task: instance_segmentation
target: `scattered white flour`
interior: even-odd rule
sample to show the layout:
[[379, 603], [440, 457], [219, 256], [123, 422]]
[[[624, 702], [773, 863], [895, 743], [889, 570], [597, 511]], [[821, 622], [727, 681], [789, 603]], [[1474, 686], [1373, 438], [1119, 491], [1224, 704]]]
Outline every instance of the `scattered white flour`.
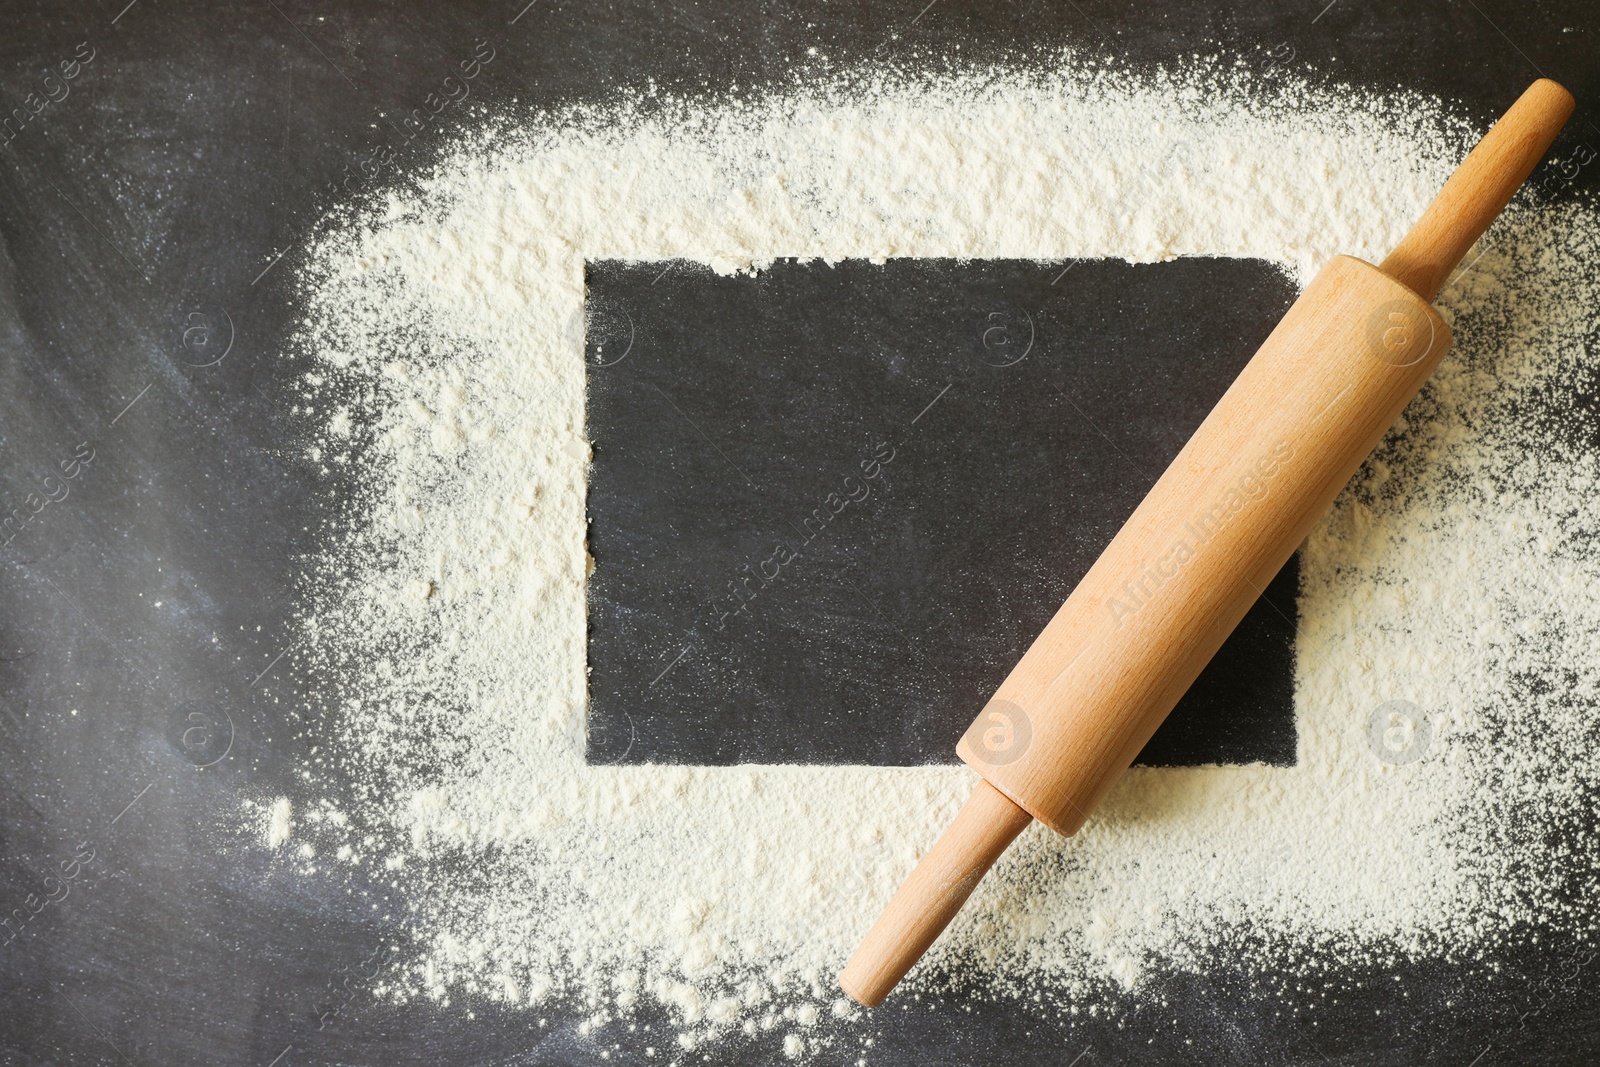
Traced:
[[287, 842], [292, 834], [291, 811], [291, 800], [286, 797], [280, 797], [271, 804], [267, 812], [265, 837], [267, 845], [274, 848]]
[[[1256, 257], [1280, 262], [1302, 281], [1335, 252], [1381, 259], [1479, 134], [1429, 100], [1262, 90], [1218, 69], [1137, 79], [1062, 62], [1057, 69], [916, 81], [850, 80], [778, 98], [691, 104], [654, 99], [604, 112], [572, 112], [474, 137], [431, 173], [323, 234], [301, 277], [301, 345], [319, 460], [361, 470], [364, 487], [309, 583], [304, 645], [337, 713], [295, 806], [336, 801], [349, 818], [297, 825], [294, 833], [391, 881], [408, 905], [418, 948], [385, 977], [386, 997], [586, 1005], [592, 1032], [647, 1005], [669, 1007], [680, 1029], [664, 1060], [711, 1040], [755, 1040], [792, 1057], [824, 1051], [865, 1017], [840, 1001], [832, 977], [883, 903], [971, 791], [965, 768], [591, 767], [585, 764], [584, 367], [579, 341], [585, 259], [696, 259], [726, 273], [786, 257]], [[1332, 949], [1379, 961], [1399, 955], [1469, 956], [1527, 929], [1587, 922], [1571, 893], [1591, 880], [1600, 618], [1594, 414], [1567, 399], [1591, 386], [1600, 216], [1588, 205], [1539, 208], [1523, 201], [1490, 233], [1479, 259], [1440, 296], [1459, 345], [1305, 546], [1297, 680], [1298, 766], [1133, 770], [1076, 839], [1028, 829], [911, 980], [928, 986], [963, 972], [985, 994], [1025, 996], [1046, 1012], [1132, 997], [1152, 971], [1204, 967], [1219, 954], [1274, 963]], [[273, 805], [267, 844], [289, 839], [288, 799]], [[1420, 707], [1420, 720], [1373, 720], [1394, 699]]]

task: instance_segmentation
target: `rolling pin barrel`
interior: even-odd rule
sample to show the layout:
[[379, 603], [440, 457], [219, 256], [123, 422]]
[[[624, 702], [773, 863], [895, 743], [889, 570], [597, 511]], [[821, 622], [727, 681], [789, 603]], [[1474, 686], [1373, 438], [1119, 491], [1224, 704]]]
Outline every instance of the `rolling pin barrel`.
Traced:
[[1448, 275], [1525, 180], [1573, 110], [1571, 95], [1545, 79], [1528, 89], [1468, 156], [1415, 227], [1379, 268], [1350, 257], [1336, 257], [1316, 276], [963, 735], [956, 753], [983, 778], [953, 824], [900, 889], [839, 977], [843, 991], [867, 1006], [878, 1004], [936, 938], [998, 856], [1034, 817], [1064, 835], [1077, 831], [1434, 369], [1451, 343], [1450, 329], [1429, 303]]

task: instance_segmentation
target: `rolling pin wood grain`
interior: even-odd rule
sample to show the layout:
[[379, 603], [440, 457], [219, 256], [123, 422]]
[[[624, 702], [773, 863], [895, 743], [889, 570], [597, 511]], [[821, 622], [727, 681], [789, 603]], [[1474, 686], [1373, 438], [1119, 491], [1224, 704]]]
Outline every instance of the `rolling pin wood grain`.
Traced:
[[1438, 364], [1451, 342], [1450, 330], [1430, 303], [1460, 260], [1520, 188], [1572, 112], [1574, 99], [1554, 81], [1535, 82], [1473, 150], [1381, 268], [1341, 255], [1321, 269], [957, 743], [957, 754], [982, 776], [966, 805], [891, 900], [839, 977], [842, 990], [864, 1006], [878, 1005], [935, 940], [999, 856], [1034, 818], [1065, 835], [1077, 831]]

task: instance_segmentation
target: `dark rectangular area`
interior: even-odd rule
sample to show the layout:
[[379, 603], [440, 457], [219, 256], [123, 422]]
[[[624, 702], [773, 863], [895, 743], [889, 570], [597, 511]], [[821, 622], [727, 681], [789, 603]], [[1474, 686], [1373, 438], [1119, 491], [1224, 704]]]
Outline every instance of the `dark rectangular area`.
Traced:
[[[587, 268], [588, 434], [595, 450], [589, 491], [590, 763], [802, 763], [900, 765], [953, 762], [956, 739], [1291, 303], [1296, 289], [1280, 270], [1262, 261], [1194, 258], [1161, 263], [913, 260], [775, 263], [755, 273], [723, 277], [692, 263], [593, 262]], [[1292, 684], [1298, 566], [1291, 561], [1141, 755], [1148, 765], [1295, 761]]]

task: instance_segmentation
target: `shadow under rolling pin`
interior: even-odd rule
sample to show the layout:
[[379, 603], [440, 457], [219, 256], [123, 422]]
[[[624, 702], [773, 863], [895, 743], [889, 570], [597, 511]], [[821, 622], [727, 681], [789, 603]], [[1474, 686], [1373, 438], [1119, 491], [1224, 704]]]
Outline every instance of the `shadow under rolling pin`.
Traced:
[[843, 991], [864, 1006], [877, 1006], [937, 938], [999, 856], [1034, 818], [1066, 836], [1080, 827], [1434, 369], [1452, 342], [1449, 329], [1430, 304], [1455, 266], [1504, 208], [1551, 144], [1575, 107], [1569, 92], [1543, 78], [1529, 88], [1474, 148], [1403, 240], [1377, 268], [1352, 257], [1337, 256], [1320, 271], [1071, 594], [958, 743], [957, 754], [982, 776], [966, 805], [896, 893], [838, 978]]

